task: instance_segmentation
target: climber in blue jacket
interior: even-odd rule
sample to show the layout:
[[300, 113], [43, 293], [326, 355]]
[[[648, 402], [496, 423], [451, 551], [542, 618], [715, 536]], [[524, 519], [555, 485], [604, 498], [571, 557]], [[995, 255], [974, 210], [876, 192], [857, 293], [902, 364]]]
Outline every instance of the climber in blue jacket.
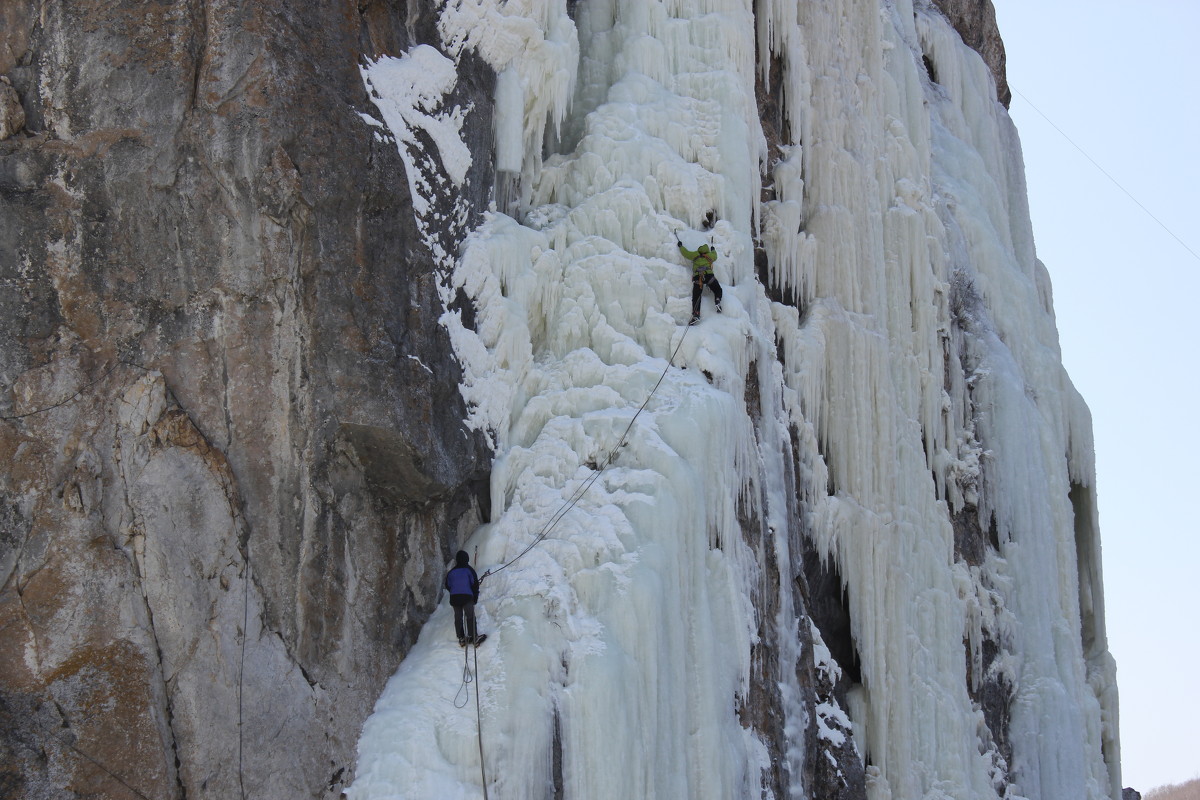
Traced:
[[[456, 566], [447, 573], [443, 584], [450, 594], [450, 602], [454, 610], [454, 623], [459, 645], [464, 647], [469, 643], [478, 645], [484, 637], [477, 637], [475, 607], [479, 597], [480, 580], [475, 570], [470, 566], [468, 553], [460, 550], [456, 555]], [[464, 615], [467, 629], [464, 632]]]

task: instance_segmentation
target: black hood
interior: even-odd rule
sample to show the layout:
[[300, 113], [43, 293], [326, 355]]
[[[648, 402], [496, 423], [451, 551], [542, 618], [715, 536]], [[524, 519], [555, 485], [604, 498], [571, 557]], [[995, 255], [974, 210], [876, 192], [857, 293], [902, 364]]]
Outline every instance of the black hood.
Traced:
[[457, 566], [467, 566], [469, 563], [469, 556], [467, 552], [460, 550], [456, 555], [456, 562]]

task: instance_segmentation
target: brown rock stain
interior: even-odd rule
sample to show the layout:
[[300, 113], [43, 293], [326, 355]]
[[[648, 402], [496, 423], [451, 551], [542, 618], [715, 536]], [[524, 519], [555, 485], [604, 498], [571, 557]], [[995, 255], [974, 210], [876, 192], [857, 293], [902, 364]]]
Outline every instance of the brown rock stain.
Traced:
[[56, 694], [53, 684], [62, 685], [71, 700], [64, 710], [75, 741], [71, 749], [86, 757], [75, 761], [73, 776], [67, 787], [85, 795], [105, 785], [118, 797], [118, 787], [134, 788], [147, 797], [163, 796], [167, 773], [162, 735], [152, 721], [157, 702], [149, 692], [150, 678], [157, 666], [129, 642], [118, 640], [101, 646], [79, 648], [62, 665], [46, 677], [52, 694]]
[[37, 648], [33, 630], [18, 592], [14, 590], [0, 592], [0, 674], [4, 675], [4, 691], [9, 692], [32, 692], [41, 688], [43, 684], [38, 675], [39, 668], [36, 659]]
[[[120, 142], [131, 141], [141, 144], [146, 144], [146, 135], [143, 130], [136, 128], [102, 128], [92, 130], [69, 139], [48, 139], [41, 147], [47, 153], [82, 159], [107, 157], [112, 146]], [[79, 201], [72, 198], [77, 206]]]

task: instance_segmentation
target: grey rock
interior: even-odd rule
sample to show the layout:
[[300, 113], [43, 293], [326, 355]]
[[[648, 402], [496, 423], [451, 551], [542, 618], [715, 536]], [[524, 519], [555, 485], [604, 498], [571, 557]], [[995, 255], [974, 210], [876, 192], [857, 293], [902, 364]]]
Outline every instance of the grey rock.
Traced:
[[997, 99], [1007, 108], [1011, 101], [1011, 91], [1007, 83], [1005, 48], [998, 29], [992, 0], [933, 0], [934, 5], [945, 15], [967, 45], [978, 52], [991, 71], [997, 87]]
[[0, 75], [4, 75], [26, 61], [29, 56], [30, 40], [37, 17], [37, 3], [33, 0], [9, 0], [0, 6]]
[[[360, 60], [435, 39], [433, 3], [359, 3], [355, 11], [266, 3], [114, 4], [5, 4], [0, 58], [24, 107], [26, 132], [0, 142], [0, 452], [9, 466], [0, 476], [0, 705], [3, 797], [42, 798], [139, 793], [148, 797], [335, 797], [354, 774], [354, 747], [362, 721], [437, 601], [442, 570], [467, 533], [487, 517], [490, 450], [482, 435], [465, 428], [458, 367], [438, 319], [440, 272], [417, 230], [400, 157], [358, 114], [372, 112], [358, 70]], [[489, 150], [491, 72], [468, 59], [459, 86], [477, 153]], [[487, 206], [490, 164], [479, 157], [458, 200], [472, 221]]]
[[11, 80], [5, 76], [0, 75], [0, 141], [9, 138], [22, 130], [25, 125], [25, 114], [17, 92], [13, 86]]

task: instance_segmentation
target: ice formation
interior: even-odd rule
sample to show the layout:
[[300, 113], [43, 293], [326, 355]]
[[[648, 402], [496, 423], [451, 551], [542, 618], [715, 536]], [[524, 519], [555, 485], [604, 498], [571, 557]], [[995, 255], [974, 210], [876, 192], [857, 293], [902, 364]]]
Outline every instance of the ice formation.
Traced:
[[[920, 0], [844, 3], [719, 0], [454, 0], [442, 12], [443, 54], [426, 45], [363, 69], [381, 115], [402, 150], [411, 126], [425, 125], [448, 162], [463, 163], [453, 113], [434, 114], [419, 85], [393, 77], [423, 62], [430, 91], [445, 91], [445, 65], [471, 47], [497, 72], [495, 165], [520, 187], [516, 216], [493, 212], [470, 236], [445, 285], [446, 303], [461, 288], [478, 308], [473, 327], [446, 311], [475, 425], [494, 436], [493, 519], [462, 545], [493, 570], [523, 551], [588, 480], [594, 481], [535, 548], [485, 581], [479, 623], [492, 637], [478, 652], [483, 765], [474, 705], [455, 708], [464, 662], [443, 603], [386, 689], [363, 732], [352, 798], [480, 798], [483, 777], [491, 798], [775, 798], [764, 771], [781, 759], [785, 797], [805, 797], [800, 736], [776, 753], [739, 713], [751, 691], [752, 655], [765, 625], [775, 632], [774, 681], [789, 732], [810, 725], [794, 665], [804, 655], [835, 680], [841, 673], [792, 590], [801, 546], [814, 547], [844, 581], [860, 675], [845, 701], [814, 706], [819, 737], [839, 747], [852, 727], [871, 798], [1119, 798], [1115, 668], [1105, 646], [1089, 413], [1061, 367], [1047, 274], [1034, 255], [1018, 139], [984, 65], [935, 10]], [[700, 325], [689, 329], [690, 274], [675, 248], [676, 237], [714, 244], [726, 300], [719, 316], [706, 292]], [[994, 741], [974, 692], [986, 672], [1011, 688], [1008, 751]], [[971, 511], [995, 543], [980, 559], [957, 555], [953, 519]], [[764, 133], [755, 91], [766, 83], [782, 105], [782, 133]], [[1001, 642], [1001, 656], [984, 660], [983, 641]]]

